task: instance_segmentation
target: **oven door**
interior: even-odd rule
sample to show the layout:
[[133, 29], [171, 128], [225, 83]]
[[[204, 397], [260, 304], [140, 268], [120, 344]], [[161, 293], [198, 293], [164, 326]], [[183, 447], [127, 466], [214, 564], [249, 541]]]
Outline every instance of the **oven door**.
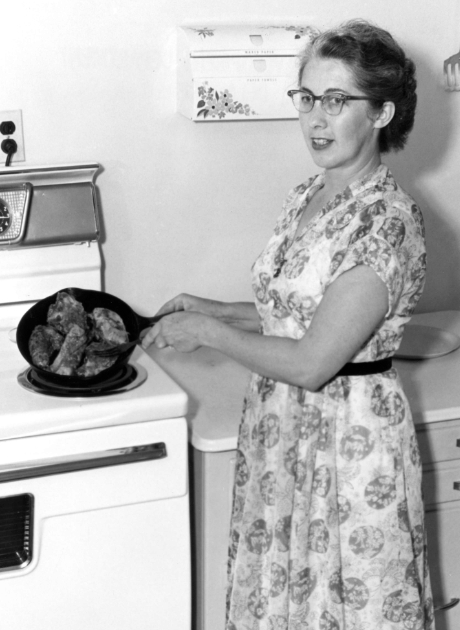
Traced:
[[20, 630], [127, 630], [190, 630], [190, 550], [186, 420], [181, 418], [10, 440], [0, 442], [0, 626]]

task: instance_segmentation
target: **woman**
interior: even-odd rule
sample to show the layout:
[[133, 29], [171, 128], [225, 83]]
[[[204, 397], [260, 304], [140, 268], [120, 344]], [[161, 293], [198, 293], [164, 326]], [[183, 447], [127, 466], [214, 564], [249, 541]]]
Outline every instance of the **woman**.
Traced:
[[159, 312], [179, 311], [164, 318], [148, 332], [143, 343], [188, 352], [205, 345], [219, 350], [253, 370], [240, 427], [229, 564], [228, 630], [355, 630], [433, 629], [433, 610], [425, 551], [420, 459], [409, 406], [391, 360], [423, 289], [425, 270], [424, 221], [414, 201], [400, 188], [381, 159], [382, 153], [403, 148], [413, 124], [416, 102], [415, 67], [388, 32], [362, 21], [351, 21], [340, 28], [317, 36], [300, 61], [299, 88], [289, 93], [299, 113], [301, 127], [309, 151], [322, 172], [290, 192], [270, 242], [252, 267], [255, 304], [214, 302], [183, 294], [165, 304]]

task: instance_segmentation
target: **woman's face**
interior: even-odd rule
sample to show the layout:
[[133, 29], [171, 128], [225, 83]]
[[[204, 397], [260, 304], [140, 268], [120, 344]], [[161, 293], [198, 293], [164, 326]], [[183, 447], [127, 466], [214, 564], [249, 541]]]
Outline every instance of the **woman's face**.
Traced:
[[[349, 178], [371, 171], [380, 163], [380, 154], [378, 146], [379, 128], [369, 114], [369, 101], [346, 101], [340, 114], [336, 116], [327, 114], [323, 109], [320, 101], [316, 101], [312, 111], [308, 113], [299, 113], [301, 128], [308, 148], [316, 165], [342, 176]], [[343, 62], [333, 59], [314, 58], [308, 62], [303, 71], [300, 86], [318, 96], [331, 92], [357, 96], [366, 96], [356, 86], [352, 72]]]

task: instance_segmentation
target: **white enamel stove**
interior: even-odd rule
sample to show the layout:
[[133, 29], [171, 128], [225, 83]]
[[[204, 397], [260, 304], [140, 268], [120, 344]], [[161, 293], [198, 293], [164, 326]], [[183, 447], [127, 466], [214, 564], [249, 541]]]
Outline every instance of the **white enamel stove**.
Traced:
[[107, 630], [154, 630], [188, 630], [190, 626], [190, 545], [187, 458], [186, 394], [138, 347], [130, 359], [139, 376], [135, 386], [106, 396], [70, 397], [47, 395], [24, 388], [17, 379], [28, 367], [15, 343], [15, 329], [23, 313], [36, 301], [68, 286], [101, 290], [101, 263], [96, 185], [97, 163], [72, 166], [4, 169], [0, 171], [0, 586], [1, 626], [13, 630]]

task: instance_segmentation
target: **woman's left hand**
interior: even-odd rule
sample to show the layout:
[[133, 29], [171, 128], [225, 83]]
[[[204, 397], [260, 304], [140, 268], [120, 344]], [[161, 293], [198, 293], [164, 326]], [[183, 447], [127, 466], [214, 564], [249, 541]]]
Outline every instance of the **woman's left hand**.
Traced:
[[151, 328], [148, 331], [143, 338], [141, 346], [145, 349], [154, 344], [157, 348], [161, 348], [171, 347], [180, 352], [191, 352], [197, 349], [202, 345], [202, 336], [204, 329], [211, 319], [207, 316], [195, 312], [179, 311], [165, 316]]

